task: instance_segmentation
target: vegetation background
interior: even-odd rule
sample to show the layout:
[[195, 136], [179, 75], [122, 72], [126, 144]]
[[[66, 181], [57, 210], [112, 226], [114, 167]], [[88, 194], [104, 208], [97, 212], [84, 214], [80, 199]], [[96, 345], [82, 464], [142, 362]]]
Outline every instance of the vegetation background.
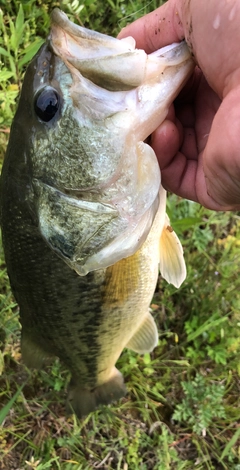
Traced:
[[[21, 362], [19, 338], [18, 308], [10, 290], [3, 255], [1, 250], [0, 291], [1, 320], [0, 328], [0, 469], [14, 470], [37, 469], [86, 470], [94, 468], [124, 470], [176, 470], [211, 469], [240, 470], [240, 336], [240, 280], [239, 276], [240, 258], [240, 213], [213, 213], [194, 203], [182, 200], [173, 195], [168, 198], [168, 210], [173, 226], [183, 242], [188, 272], [187, 280], [178, 291], [160, 278], [152, 304], [153, 313], [159, 328], [159, 344], [153, 353], [140, 356], [127, 350], [121, 356], [118, 365], [126, 380], [129, 394], [119, 402], [96, 412], [81, 420], [65, 416], [64, 403], [69, 374], [57, 360], [43, 372], [29, 371]], [[125, 25], [159, 6], [157, 1], [91, 0], [50, 1], [34, 0], [0, 0], [0, 152], [3, 157], [26, 65], [47, 36], [49, 25], [49, 14], [54, 6], [59, 6], [75, 21], [95, 30], [114, 35]]]

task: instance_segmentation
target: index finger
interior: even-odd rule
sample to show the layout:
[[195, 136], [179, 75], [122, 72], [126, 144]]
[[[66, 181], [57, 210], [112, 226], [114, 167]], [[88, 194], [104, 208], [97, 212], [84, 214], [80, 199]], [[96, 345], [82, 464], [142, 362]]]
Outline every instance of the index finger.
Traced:
[[177, 6], [177, 2], [173, 0], [169, 0], [163, 5], [157, 9], [139, 19], [122, 29], [118, 36], [119, 39], [129, 36], [133, 36], [136, 41], [136, 48], [143, 49], [148, 53], [154, 52], [160, 48], [172, 43], [181, 41], [184, 37], [184, 33], [181, 21], [181, 15]]

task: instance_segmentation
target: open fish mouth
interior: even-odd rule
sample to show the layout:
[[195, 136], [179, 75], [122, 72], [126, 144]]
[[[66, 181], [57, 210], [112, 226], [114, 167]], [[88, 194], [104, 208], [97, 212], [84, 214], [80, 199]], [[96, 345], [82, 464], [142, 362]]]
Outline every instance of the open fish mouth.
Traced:
[[142, 50], [135, 50], [135, 41], [132, 37], [124, 40], [118, 40], [114, 38], [82, 27], [71, 22], [63, 12], [57, 9], [54, 9], [51, 16], [52, 23], [50, 39], [52, 47], [55, 53], [71, 66], [80, 71], [82, 75], [95, 83], [109, 90], [127, 90], [138, 86], [143, 82], [145, 71], [146, 53]]
[[88, 29], [75, 24], [70, 21], [63, 11], [55, 8], [51, 15], [51, 20], [52, 24], [50, 38], [51, 46], [56, 54], [71, 66], [80, 71], [83, 76], [88, 78], [96, 84], [110, 90], [128, 90], [140, 86], [143, 82], [160, 73], [165, 69], [167, 60], [168, 65], [175, 66], [184, 62], [184, 60], [189, 60], [189, 51], [186, 44], [184, 48], [182, 43], [170, 45], [162, 48], [148, 55], [142, 49], [135, 49], [135, 40], [131, 36], [120, 40]]

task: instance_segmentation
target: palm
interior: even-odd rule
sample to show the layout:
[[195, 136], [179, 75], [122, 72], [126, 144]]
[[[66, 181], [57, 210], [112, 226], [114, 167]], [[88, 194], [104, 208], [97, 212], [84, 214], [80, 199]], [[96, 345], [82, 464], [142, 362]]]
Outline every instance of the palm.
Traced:
[[230, 209], [233, 205], [237, 210], [240, 206], [240, 178], [238, 137], [240, 130], [240, 113], [238, 103], [240, 95], [240, 89], [229, 94], [222, 101], [208, 84], [201, 72], [197, 70], [195, 74], [195, 80], [186, 86], [175, 105], [175, 116], [172, 110], [169, 116], [170, 120], [166, 121], [152, 136], [152, 145], [158, 157], [162, 173], [162, 181], [165, 188], [178, 194], [183, 197], [194, 200], [212, 209]]
[[200, 71], [196, 69], [195, 77], [189, 83], [180, 95], [175, 104], [175, 114], [172, 109], [168, 119], [156, 132], [152, 137], [152, 145], [158, 157], [161, 169], [163, 183], [166, 188], [179, 194], [184, 197], [201, 201], [201, 195], [198, 190], [198, 181], [199, 179], [198, 164], [206, 145], [214, 117], [220, 105], [220, 101], [214, 91], [209, 87]]

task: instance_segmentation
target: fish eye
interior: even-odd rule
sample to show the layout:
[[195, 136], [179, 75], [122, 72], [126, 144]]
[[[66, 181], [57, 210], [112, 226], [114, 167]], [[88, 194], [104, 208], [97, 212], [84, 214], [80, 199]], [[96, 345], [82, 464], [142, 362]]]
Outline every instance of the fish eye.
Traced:
[[48, 122], [52, 120], [56, 114], [60, 106], [60, 97], [58, 92], [53, 88], [48, 87], [43, 89], [38, 92], [35, 98], [34, 108], [35, 112], [40, 119], [44, 122]]

